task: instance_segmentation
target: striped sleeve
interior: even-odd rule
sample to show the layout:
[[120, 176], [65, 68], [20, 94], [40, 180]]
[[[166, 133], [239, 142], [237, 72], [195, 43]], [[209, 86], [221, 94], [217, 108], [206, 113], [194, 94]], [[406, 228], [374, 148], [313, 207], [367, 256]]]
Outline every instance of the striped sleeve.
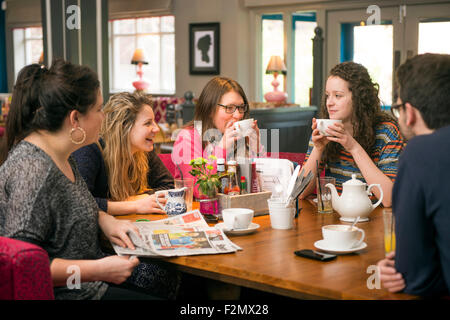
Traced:
[[305, 158], [304, 162], [306, 162], [308, 159], [313, 149], [314, 145], [312, 141], [312, 135], [309, 140], [309, 142], [307, 152], [305, 156]]
[[396, 123], [388, 121], [389, 122], [383, 122], [378, 125], [376, 129], [376, 139], [374, 148], [374, 152], [372, 155], [372, 159], [380, 170], [393, 181], [395, 180], [397, 174], [398, 160], [401, 153], [404, 147], [404, 142], [398, 127]]

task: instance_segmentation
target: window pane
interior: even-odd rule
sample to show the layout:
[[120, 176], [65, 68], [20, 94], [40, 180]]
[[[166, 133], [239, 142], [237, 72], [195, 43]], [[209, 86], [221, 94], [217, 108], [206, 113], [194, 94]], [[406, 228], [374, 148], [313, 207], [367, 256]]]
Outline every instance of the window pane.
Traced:
[[43, 41], [41, 40], [29, 40], [26, 42], [27, 46], [27, 51], [26, 49], [27, 55], [26, 64], [38, 63], [42, 52], [43, 52]]
[[[279, 55], [283, 60], [284, 54], [284, 24], [282, 20], [271, 20], [263, 18], [262, 23], [262, 63], [263, 95], [268, 92], [273, 91], [273, 86], [270, 84], [273, 80], [273, 74], [265, 74], [267, 66], [272, 55]], [[278, 90], [280, 91], [284, 91], [284, 76], [280, 74], [277, 78], [279, 83]]]
[[299, 104], [302, 106], [306, 106], [310, 105], [310, 89], [313, 85], [313, 69], [312, 40], [314, 37], [314, 30], [317, 25], [317, 22], [297, 21], [295, 23], [295, 96], [295, 103]]
[[378, 83], [380, 88], [379, 97], [383, 106], [392, 105], [392, 85], [393, 63], [393, 25], [371, 25], [369, 26], [358, 26], [354, 27], [354, 61], [365, 66], [368, 70], [373, 82]]
[[122, 19], [120, 20], [114, 20], [113, 22], [114, 26], [114, 30], [115, 34], [127, 34], [134, 33], [136, 32], [135, 25], [135, 19]]
[[150, 18], [145, 18], [137, 19], [137, 32], [140, 33], [156, 33], [160, 32], [160, 17], [154, 17]]
[[23, 29], [13, 29], [13, 33], [14, 53], [14, 63], [15, 79], [16, 79], [19, 72], [25, 65], [26, 64], [25, 51], [25, 40], [24, 38], [25, 34], [25, 30]]
[[148, 90], [150, 92], [160, 92], [160, 67], [161, 63], [160, 54], [160, 35], [149, 35], [138, 37], [138, 47], [142, 48], [147, 58], [149, 64], [143, 66], [144, 78], [150, 84]]
[[131, 64], [131, 59], [135, 49], [135, 42], [134, 37], [126, 36], [128, 37], [118, 37], [120, 36], [114, 38], [114, 61], [113, 59], [114, 69], [113, 90], [121, 89], [122, 90], [134, 90], [134, 88], [131, 82], [137, 80], [136, 70], [135, 66]]
[[174, 16], [165, 16], [161, 17], [161, 31], [164, 32], [173, 32], [175, 31], [174, 24]]
[[[137, 66], [131, 64], [131, 58], [136, 48], [141, 48], [148, 64], [142, 66], [143, 74], [143, 80], [149, 83], [148, 92], [154, 94], [175, 94], [175, 38], [173, 32], [161, 34], [161, 30], [174, 30], [174, 16], [164, 16], [162, 17], [152, 17], [135, 19], [117, 20], [118, 21], [128, 21], [128, 26], [136, 25], [136, 32], [130, 33], [126, 35], [122, 34], [116, 35], [117, 28], [111, 28], [110, 30], [111, 52], [110, 50], [111, 60], [110, 66], [111, 74], [111, 89], [113, 92], [124, 91], [134, 91], [135, 89], [131, 84], [138, 79], [137, 72]], [[112, 20], [110, 25], [115, 26], [116, 21]]]
[[161, 91], [165, 93], [171, 94], [175, 93], [175, 38], [173, 33], [169, 35], [163, 35], [161, 42], [162, 49], [161, 64]]
[[42, 32], [42, 28], [40, 27], [30, 27], [25, 29], [26, 34], [26, 38], [37, 38], [42, 39], [43, 37]]
[[450, 21], [445, 21], [443, 22], [423, 22], [419, 23], [419, 33], [418, 54], [429, 53], [450, 54], [450, 41], [442, 39], [443, 35], [450, 35]]
[[25, 28], [13, 29], [14, 58], [14, 67], [15, 77], [16, 79], [20, 70], [25, 66], [32, 63], [38, 63], [41, 55], [43, 51], [42, 28], [40, 27], [32, 27], [30, 28]]

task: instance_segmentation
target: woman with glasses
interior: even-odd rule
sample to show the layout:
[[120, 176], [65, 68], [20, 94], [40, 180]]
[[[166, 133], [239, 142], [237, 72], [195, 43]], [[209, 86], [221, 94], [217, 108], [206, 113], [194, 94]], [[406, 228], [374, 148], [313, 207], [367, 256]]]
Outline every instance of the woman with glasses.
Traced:
[[[248, 118], [249, 114], [248, 100], [241, 86], [235, 81], [225, 77], [215, 77], [206, 84], [195, 107], [194, 120], [190, 123], [178, 134], [172, 154], [172, 160], [179, 168], [174, 178], [186, 177], [193, 178], [189, 173], [191, 169], [189, 163], [191, 159], [202, 157], [206, 158], [210, 155], [226, 159], [237, 159], [241, 157], [253, 157], [262, 152], [259, 141], [259, 129], [255, 119], [247, 137], [243, 137], [235, 127], [235, 122]], [[194, 196], [198, 197], [198, 187], [194, 191]]]
[[[326, 176], [336, 177], [336, 188], [342, 192], [342, 183], [351, 178], [352, 174], [356, 174], [357, 178], [369, 184], [380, 184], [383, 191], [383, 198], [382, 202], [384, 206], [391, 206], [392, 188], [397, 172], [398, 157], [403, 148], [403, 142], [396, 119], [381, 110], [378, 94], [378, 85], [373, 83], [365, 66], [352, 62], [345, 62], [335, 66], [331, 71], [326, 83], [325, 93], [322, 100], [319, 117], [326, 119], [338, 119], [343, 121], [332, 125], [327, 129], [328, 136], [321, 135], [317, 127], [316, 119], [313, 117], [312, 130], [313, 130], [305, 160], [305, 165], [306, 172], [310, 171], [317, 172], [317, 161], [321, 172], [325, 168]], [[300, 197], [304, 198], [315, 190], [315, 179]], [[374, 192], [375, 197], [381, 197], [377, 188]]]

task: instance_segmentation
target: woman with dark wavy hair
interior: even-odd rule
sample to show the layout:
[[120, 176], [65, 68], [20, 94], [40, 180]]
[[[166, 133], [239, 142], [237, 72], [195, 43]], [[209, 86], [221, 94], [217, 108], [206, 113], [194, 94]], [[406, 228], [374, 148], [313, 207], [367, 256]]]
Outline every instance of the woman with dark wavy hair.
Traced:
[[156, 299], [153, 295], [142, 293], [135, 283], [125, 283], [140, 264], [138, 259], [114, 255], [109, 257], [101, 251], [100, 234], [104, 234], [108, 240], [122, 247], [135, 248], [127, 234], [130, 230], [139, 231], [131, 222], [118, 220], [100, 210], [82, 178], [71, 154], [79, 148], [97, 142], [104, 115], [102, 110], [103, 102], [97, 74], [88, 67], [76, 65], [57, 58], [49, 69], [39, 64], [28, 65], [19, 72], [13, 91], [10, 111], [7, 121], [7, 149], [0, 163], [0, 235], [32, 243], [41, 247], [48, 252], [55, 299]]
[[[356, 174], [357, 178], [369, 184], [375, 183], [380, 184], [384, 194], [382, 204], [390, 207], [393, 182], [396, 176], [398, 158], [403, 146], [403, 141], [396, 120], [388, 114], [381, 110], [378, 84], [373, 83], [366, 68], [360, 64], [352, 62], [345, 62], [335, 66], [330, 72], [321, 105], [320, 118], [327, 119], [339, 119], [343, 122], [330, 125], [326, 132], [332, 136], [323, 136], [317, 128], [317, 123], [314, 117], [312, 124], [312, 133], [306, 157], [305, 170], [317, 173], [316, 161], [320, 161], [319, 170], [325, 168], [327, 176], [335, 177], [337, 190], [342, 192], [342, 183], [351, 178], [352, 174]], [[301, 196], [304, 197], [313, 192], [316, 183], [315, 179]], [[373, 190], [375, 197], [381, 197], [377, 188]]]

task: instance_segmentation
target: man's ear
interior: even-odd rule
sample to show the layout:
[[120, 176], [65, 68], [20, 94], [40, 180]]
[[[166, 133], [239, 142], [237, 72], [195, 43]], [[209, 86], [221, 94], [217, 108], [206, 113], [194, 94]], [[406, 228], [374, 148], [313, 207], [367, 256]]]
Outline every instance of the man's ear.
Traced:
[[79, 115], [80, 115], [78, 111], [77, 110], [73, 110], [69, 113], [69, 117], [70, 125], [73, 127], [78, 127], [79, 125]]
[[405, 121], [406, 125], [410, 126], [411, 127], [416, 123], [417, 119], [416, 111], [417, 111], [409, 102], [405, 103]]

